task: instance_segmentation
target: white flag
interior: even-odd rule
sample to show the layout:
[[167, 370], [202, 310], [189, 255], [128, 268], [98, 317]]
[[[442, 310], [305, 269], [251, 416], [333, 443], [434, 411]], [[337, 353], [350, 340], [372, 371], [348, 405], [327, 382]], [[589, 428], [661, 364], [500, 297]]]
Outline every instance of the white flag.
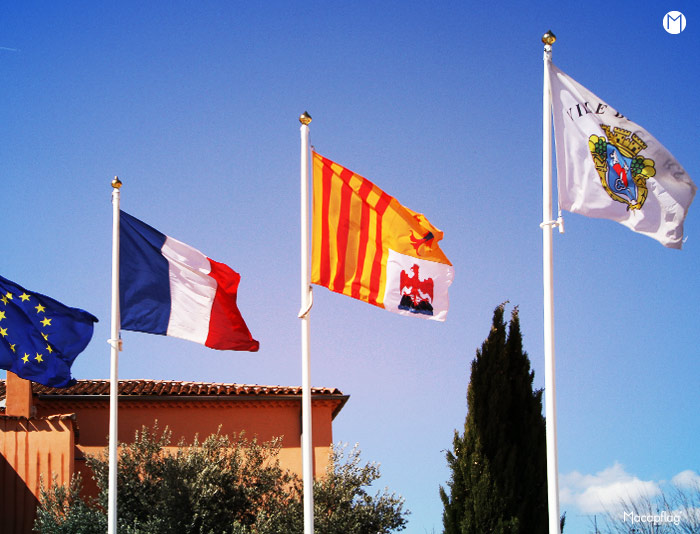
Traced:
[[592, 217], [613, 219], [637, 232], [650, 236], [670, 248], [682, 248], [683, 222], [697, 188], [680, 164], [656, 139], [643, 128], [626, 118], [598, 97], [549, 62], [553, 115], [555, 131], [559, 202], [562, 209]]

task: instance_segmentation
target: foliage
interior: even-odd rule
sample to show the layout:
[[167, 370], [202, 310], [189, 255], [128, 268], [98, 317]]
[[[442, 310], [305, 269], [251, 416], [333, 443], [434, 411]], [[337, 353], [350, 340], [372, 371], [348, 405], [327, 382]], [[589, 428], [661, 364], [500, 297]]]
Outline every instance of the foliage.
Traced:
[[[280, 448], [279, 440], [263, 444], [240, 437], [232, 439], [219, 433], [211, 435], [200, 444], [197, 437], [191, 447], [181, 442], [175, 454], [164, 454], [164, 449], [169, 445], [171, 436], [167, 430], [158, 438], [156, 429], [143, 428], [132, 443], [123, 446], [118, 473], [118, 515], [120, 532], [151, 532], [163, 534], [222, 532], [221, 525], [252, 525], [258, 512], [283, 504], [289, 497], [284, 487], [292, 478], [279, 467], [279, 462], [266, 463], [268, 458], [276, 458]], [[107, 508], [108, 461], [104, 456], [88, 460], [88, 464], [96, 475], [102, 507]]]
[[388, 493], [387, 488], [373, 496], [366, 491], [380, 476], [379, 466], [373, 463], [362, 465], [359, 450], [356, 445], [347, 455], [339, 448], [334, 448], [331, 463], [327, 469], [326, 477], [316, 481], [314, 485], [315, 530], [327, 534], [382, 534], [405, 529], [407, 511], [403, 511], [403, 499]]
[[445, 534], [469, 534], [484, 533], [517, 534], [544, 533], [548, 532], [546, 468], [545, 422], [542, 413], [542, 390], [533, 390], [534, 372], [530, 370], [530, 361], [523, 348], [517, 307], [513, 312], [507, 328], [503, 318], [505, 305], [500, 305], [494, 312], [491, 330], [472, 363], [470, 380], [467, 392], [468, 411], [463, 435], [455, 432], [452, 451], [448, 451], [446, 456], [451, 475], [447, 490], [441, 487], [440, 492], [444, 507], [443, 524]]
[[[130, 444], [120, 445], [118, 477], [118, 532], [129, 534], [269, 534], [303, 532], [302, 482], [297, 476], [281, 468], [278, 459], [281, 443], [278, 439], [264, 444], [241, 436], [211, 435], [200, 443], [196, 437], [191, 445], [179, 444], [176, 450], [169, 450], [171, 434], [167, 429], [161, 434], [156, 426], [152, 429], [144, 427]], [[359, 451], [354, 449], [346, 459], [340, 450], [334, 449], [327, 477], [314, 483], [316, 532], [331, 533], [387, 533], [405, 528], [407, 511], [403, 510], [403, 500], [385, 491], [371, 497], [366, 490], [380, 475], [376, 464], [360, 465]], [[82, 498], [80, 479], [74, 479], [69, 487], [55, 485], [51, 490], [43, 492], [35, 530], [43, 534], [91, 534], [106, 531], [106, 514], [108, 499], [108, 467], [107, 454], [87, 459], [99, 489], [97, 502]]]
[[[380, 476], [379, 467], [376, 463], [361, 464], [360, 452], [356, 445], [347, 455], [342, 447], [335, 446], [332, 451], [331, 459], [324, 478], [314, 481], [314, 532], [326, 534], [385, 534], [402, 530], [406, 527], [408, 511], [403, 509], [403, 499], [393, 494], [389, 494], [386, 488], [372, 496], [366, 491]], [[296, 477], [294, 492], [296, 498], [289, 502], [287, 508], [278, 510], [276, 514], [267, 514], [259, 518], [251, 532], [258, 534], [302, 533], [304, 529], [303, 515], [302, 482]]]
[[42, 504], [38, 509], [34, 529], [44, 534], [104, 534], [107, 530], [107, 518], [95, 505], [94, 500], [84, 499], [80, 496], [82, 481], [79, 473], [72, 478], [70, 485], [61, 485], [54, 479], [50, 489], [45, 488], [42, 482], [40, 493], [40, 500]]

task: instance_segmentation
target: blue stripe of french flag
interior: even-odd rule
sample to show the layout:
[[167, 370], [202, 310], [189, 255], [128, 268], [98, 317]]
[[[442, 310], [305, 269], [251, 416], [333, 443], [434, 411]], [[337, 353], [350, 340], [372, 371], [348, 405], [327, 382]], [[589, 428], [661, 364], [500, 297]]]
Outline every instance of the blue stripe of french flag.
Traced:
[[221, 350], [257, 351], [260, 343], [253, 339], [238, 309], [236, 301], [240, 275], [226, 265], [212, 260], [194, 248], [162, 233], [121, 210], [120, 215], [120, 312], [122, 329], [172, 336], [202, 344], [208, 347]]

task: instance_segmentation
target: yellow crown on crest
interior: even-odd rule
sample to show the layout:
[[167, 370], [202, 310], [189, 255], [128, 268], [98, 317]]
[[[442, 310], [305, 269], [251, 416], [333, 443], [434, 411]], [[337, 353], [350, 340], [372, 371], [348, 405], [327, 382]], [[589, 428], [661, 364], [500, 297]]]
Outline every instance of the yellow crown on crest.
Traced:
[[632, 158], [637, 156], [640, 151], [645, 149], [648, 145], [640, 138], [635, 134], [630, 131], [621, 128], [615, 127], [612, 129], [606, 125], [601, 125], [607, 136], [609, 142], [617, 147], [624, 156]]

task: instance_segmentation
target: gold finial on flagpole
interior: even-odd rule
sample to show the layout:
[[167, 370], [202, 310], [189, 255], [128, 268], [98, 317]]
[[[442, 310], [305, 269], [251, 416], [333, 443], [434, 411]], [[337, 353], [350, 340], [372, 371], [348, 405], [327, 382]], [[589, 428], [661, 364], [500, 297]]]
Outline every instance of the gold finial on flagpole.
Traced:
[[305, 111], [299, 118], [300, 123], [304, 125], [309, 125], [312, 120], [311, 116], [309, 115], [307, 111]]
[[542, 36], [542, 41], [545, 45], [549, 45], [550, 47], [556, 40], [556, 36], [551, 32], [553, 31], [549, 30]]
[[117, 176], [115, 176], [111, 183], [112, 187], [117, 190], [121, 188], [122, 184], [122, 183]]

